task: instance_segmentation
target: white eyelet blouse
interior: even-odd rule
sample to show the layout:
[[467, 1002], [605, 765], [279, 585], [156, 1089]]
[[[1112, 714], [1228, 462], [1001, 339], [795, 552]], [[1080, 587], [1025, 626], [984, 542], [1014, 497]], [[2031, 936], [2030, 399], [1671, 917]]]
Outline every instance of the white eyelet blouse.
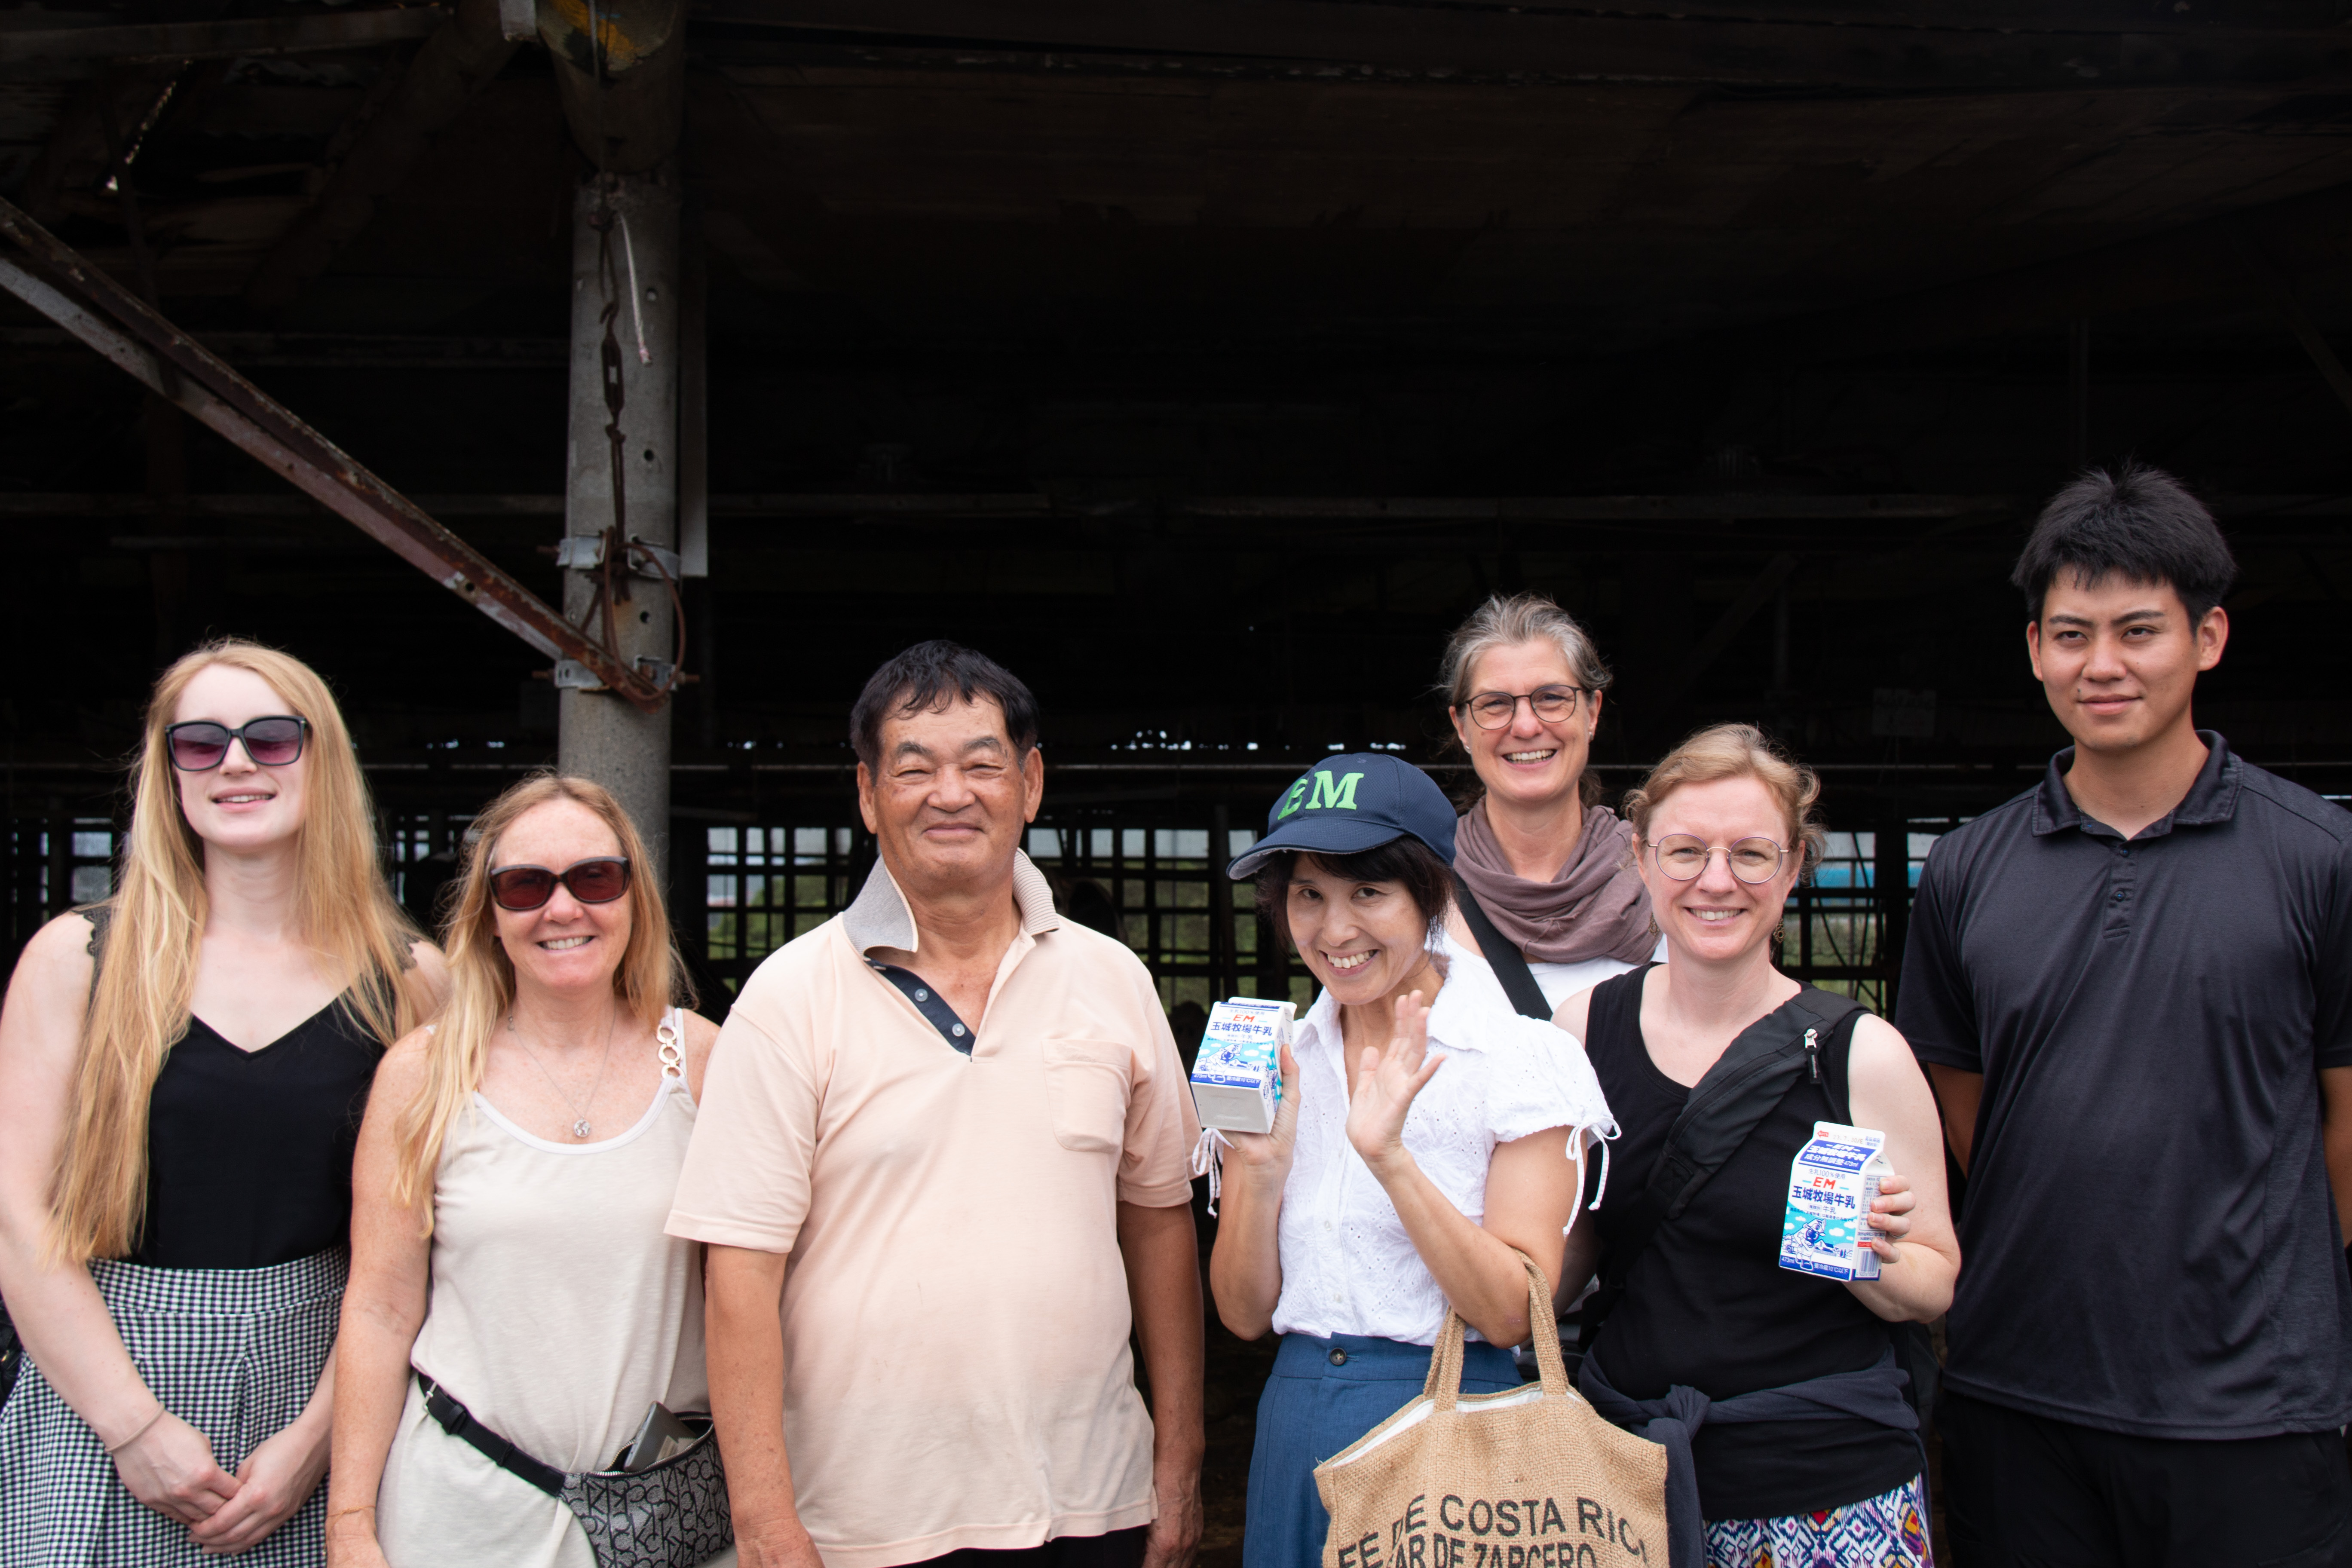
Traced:
[[[1387, 1195], [1346, 1137], [1347, 1084], [1339, 1007], [1327, 990], [1302, 1020], [1294, 1044], [1299, 1106], [1298, 1139], [1277, 1225], [1283, 1283], [1271, 1324], [1281, 1333], [1364, 1335], [1419, 1345], [1433, 1344], [1448, 1305]], [[1486, 1173], [1495, 1147], [1558, 1126], [1572, 1130], [1560, 1180], [1581, 1187], [1586, 1151], [1618, 1133], [1592, 1069], [1577, 1038], [1548, 1022], [1516, 1014], [1486, 963], [1451, 946], [1437, 955], [1445, 978], [1431, 1008], [1430, 1051], [1446, 1058], [1416, 1098], [1407, 1115], [1402, 1142], [1424, 1173], [1469, 1219], [1482, 1221]]]

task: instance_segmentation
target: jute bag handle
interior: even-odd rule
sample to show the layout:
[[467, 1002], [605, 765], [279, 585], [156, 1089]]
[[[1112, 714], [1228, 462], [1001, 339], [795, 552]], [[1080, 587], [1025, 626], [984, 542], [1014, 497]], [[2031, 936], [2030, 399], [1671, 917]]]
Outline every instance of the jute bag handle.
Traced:
[[[1526, 1254], [1515, 1252], [1528, 1275], [1530, 1314], [1540, 1383], [1546, 1397], [1568, 1397], [1570, 1392], [1553, 1316], [1551, 1286], [1541, 1269]], [[1456, 1409], [1464, 1369], [1465, 1323], [1449, 1301], [1446, 1317], [1438, 1337], [1423, 1392], [1440, 1412]]]

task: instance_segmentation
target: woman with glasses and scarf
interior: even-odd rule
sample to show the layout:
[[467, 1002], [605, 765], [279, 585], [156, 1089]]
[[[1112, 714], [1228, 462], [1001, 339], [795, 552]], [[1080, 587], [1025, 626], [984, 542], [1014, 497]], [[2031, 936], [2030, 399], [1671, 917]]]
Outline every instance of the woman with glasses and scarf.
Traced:
[[[1561, 1279], [1570, 1292], [1600, 1271], [1605, 1284], [1587, 1314], [1606, 1313], [1587, 1342], [1579, 1382], [1600, 1413], [1676, 1447], [1685, 1433], [1696, 1491], [1689, 1529], [1713, 1568], [1827, 1562], [1927, 1568], [1928, 1512], [1916, 1401], [1903, 1368], [1925, 1368], [1910, 1328], [1947, 1310], [1960, 1258], [1946, 1201], [1941, 1130], [1928, 1084], [1902, 1037], [1886, 1022], [1779, 973], [1775, 931], [1795, 882], [1818, 859], [1824, 836], [1813, 814], [1819, 782], [1744, 724], [1702, 730], [1662, 761], [1624, 804], [1669, 958], [1581, 992], [1561, 1006], [1557, 1022], [1581, 1040], [1622, 1131], [1599, 1213], [1568, 1237]], [[1793, 1162], [1822, 1121], [1879, 1131], [1891, 1168], [1858, 1235], [1879, 1258], [1879, 1278], [1842, 1281], [1780, 1264]], [[1779, 1030], [1789, 1086], [1674, 1217], [1661, 1219], [1644, 1189], [1695, 1091], [1748, 1029]], [[1809, 1025], [1807, 1071], [1788, 1055]], [[1740, 1081], [1770, 1083], [1751, 1066], [1739, 1066]]]
[[345, 1302], [328, 1531], [329, 1561], [340, 1568], [496, 1563], [501, 1568], [594, 1568], [595, 1553], [569, 1505], [542, 1484], [546, 1476], [609, 1470], [657, 1403], [676, 1414], [709, 1412], [698, 1246], [664, 1233], [717, 1026], [672, 1002], [688, 990], [639, 831], [608, 791], [583, 778], [539, 774], [510, 788], [480, 814], [446, 932], [452, 997], [437, 1021], [400, 1042], [385, 1061], [358, 1146], [352, 1286]]
[[323, 1492], [336, 1385], [332, 1354], [347, 1264], [352, 1149], [360, 1115], [384, 1047], [439, 1005], [443, 966], [399, 911], [382, 877], [368, 794], [338, 707], [315, 671], [289, 655], [230, 639], [189, 653], [163, 675], [151, 696], [114, 892], [42, 928], [19, 958], [0, 1017], [0, 1564], [194, 1564], [229, 1552], [250, 1563], [310, 1567], [322, 1561]]
[[1630, 828], [1605, 806], [1587, 763], [1611, 674], [1579, 623], [1547, 597], [1527, 594], [1491, 597], [1451, 636], [1444, 658], [1443, 682], [1455, 734], [1475, 770], [1479, 795], [1461, 816], [1456, 836], [1456, 906], [1446, 925], [1454, 947], [1486, 957], [1522, 1013], [1547, 1015], [1566, 997], [1652, 956], [1659, 937], [1642, 881], [1632, 867]]

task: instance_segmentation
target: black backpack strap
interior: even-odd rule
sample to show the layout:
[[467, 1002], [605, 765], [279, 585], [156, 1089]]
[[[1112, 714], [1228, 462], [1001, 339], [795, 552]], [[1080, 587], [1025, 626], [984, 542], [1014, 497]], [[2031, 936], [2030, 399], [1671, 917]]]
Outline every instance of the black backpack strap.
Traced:
[[1809, 987], [1741, 1032], [1694, 1089], [1671, 1128], [1654, 1170], [1627, 1218], [1624, 1238], [1604, 1259], [1599, 1285], [1580, 1315], [1584, 1345], [1624, 1293], [1633, 1267], [1663, 1226], [1682, 1214], [1710, 1178], [1727, 1163], [1801, 1077], [1821, 1078], [1820, 1045], [1862, 1005], [1847, 997]]
[[1733, 1155], [1802, 1074], [1821, 1081], [1820, 1044], [1862, 1005], [1837, 994], [1808, 988], [1741, 1033], [1693, 1089], [1670, 1131], [1644, 1195], [1655, 1189], [1663, 1205], [1661, 1219], [1678, 1217], [1708, 1179]]
[[[1909, 1375], [1906, 1396], [1920, 1417], [1922, 1433], [1928, 1429], [1939, 1387], [1941, 1366], [1935, 1352], [1932, 1332], [1927, 1325], [1914, 1321], [1886, 1323], [1897, 1366]], [[1835, 1119], [1850, 1125], [1853, 1121], [1850, 1096], [1851, 1031], [1837, 1040], [1837, 1048], [1823, 1053], [1823, 1087]]]
[[1549, 1022], [1554, 1015], [1522, 953], [1501, 934], [1458, 871], [1454, 874], [1454, 899], [1476, 942], [1480, 952], [1500, 982], [1507, 995], [1518, 1014]]

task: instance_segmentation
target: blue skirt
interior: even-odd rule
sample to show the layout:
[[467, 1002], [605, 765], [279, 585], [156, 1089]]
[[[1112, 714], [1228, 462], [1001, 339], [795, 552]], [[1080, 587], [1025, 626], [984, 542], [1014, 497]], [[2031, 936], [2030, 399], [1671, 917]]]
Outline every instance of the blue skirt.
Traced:
[[[1313, 1482], [1313, 1468], [1345, 1448], [1421, 1394], [1433, 1349], [1370, 1336], [1288, 1334], [1282, 1339], [1276, 1362], [1259, 1403], [1246, 1504], [1243, 1568], [1319, 1568], [1330, 1521]], [[1463, 1394], [1506, 1392], [1522, 1385], [1508, 1349], [1472, 1341], [1465, 1344]]]

